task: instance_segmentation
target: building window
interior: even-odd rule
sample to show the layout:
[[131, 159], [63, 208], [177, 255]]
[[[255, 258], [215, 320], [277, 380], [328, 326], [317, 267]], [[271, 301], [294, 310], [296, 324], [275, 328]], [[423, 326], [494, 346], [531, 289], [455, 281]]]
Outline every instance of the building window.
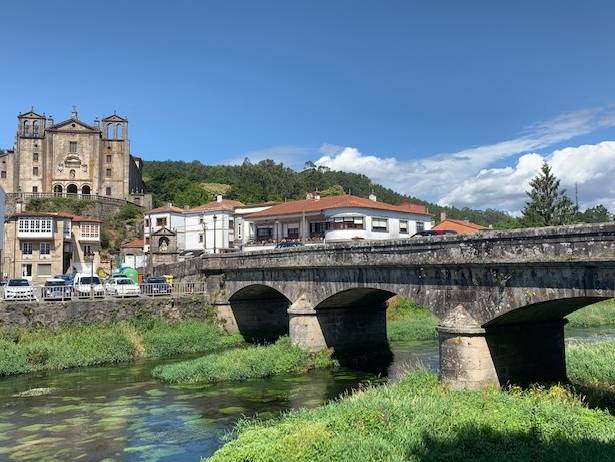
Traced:
[[203, 243], [204, 242], [204, 238], [203, 234], [199, 234], [199, 243]]
[[372, 232], [387, 232], [388, 228], [388, 219], [384, 218], [380, 218], [374, 217], [372, 219]]
[[400, 234], [408, 234], [408, 221], [406, 220], [400, 220], [399, 223], [399, 230]]
[[149, 227], [150, 226], [150, 222], [149, 218], [146, 218], [144, 221], [144, 225], [145, 227]]
[[21, 250], [23, 255], [32, 255], [32, 248], [33, 250], [32, 242], [22, 242]]
[[22, 264], [22, 277], [31, 277], [32, 275], [32, 264]]
[[93, 252], [92, 247], [93, 246], [85, 244], [87, 245], [83, 245], [83, 252], [84, 256], [93, 256]]
[[50, 217], [32, 218], [34, 217], [20, 217], [18, 220], [18, 233], [51, 233], [53, 226], [53, 219]]
[[156, 226], [160, 227], [162, 226], [166, 226], [167, 224], [167, 218], [165, 217], [158, 217], [160, 218], [156, 218]]
[[41, 242], [39, 245], [39, 250], [41, 255], [50, 255], [51, 251], [51, 243], [47, 242]]
[[33, 160], [34, 162], [38, 162], [39, 160], [39, 154], [37, 153], [33, 153]]
[[100, 235], [99, 230], [99, 223], [82, 223], [81, 228], [81, 237], [91, 239], [99, 239]]
[[257, 239], [262, 240], [272, 239], [273, 229], [270, 227], [258, 227], [256, 230], [256, 235]]
[[416, 222], [416, 230], [417, 232], [421, 232], [425, 230], [425, 223], [423, 222]]
[[298, 239], [299, 237], [299, 228], [297, 227], [293, 227], [291, 228], [287, 228], [287, 238], [292, 239]]
[[32, 192], [34, 193], [38, 193], [38, 186], [33, 186], [32, 188]]
[[348, 229], [364, 229], [364, 217], [360, 216], [348, 216], [346, 217], [335, 217], [327, 222], [326, 228], [331, 230]]
[[110, 163], [112, 162], [112, 158], [111, 154], [107, 154], [106, 157], [106, 163]]
[[69, 144], [69, 153], [76, 153], [77, 151], [77, 142], [73, 141], [70, 141]]
[[39, 134], [39, 122], [35, 120], [32, 125], [33, 136], [37, 137]]
[[34, 166], [32, 172], [33, 172], [33, 176], [38, 176], [39, 174], [39, 168], [36, 166]]
[[29, 121], [26, 120], [24, 123], [24, 136], [29, 136], [30, 132], [30, 126]]
[[112, 170], [109, 168], [107, 168], [106, 171], [106, 177], [111, 177], [112, 175]]
[[38, 264], [37, 267], [37, 275], [40, 276], [51, 276], [51, 264], [46, 263], [48, 264]]
[[0, 174], [0, 178], [7, 178], [7, 172], [5, 171], [1, 171]]
[[112, 188], [110, 187], [106, 187], [105, 192], [105, 193], [107, 196], [111, 196], [112, 194]]

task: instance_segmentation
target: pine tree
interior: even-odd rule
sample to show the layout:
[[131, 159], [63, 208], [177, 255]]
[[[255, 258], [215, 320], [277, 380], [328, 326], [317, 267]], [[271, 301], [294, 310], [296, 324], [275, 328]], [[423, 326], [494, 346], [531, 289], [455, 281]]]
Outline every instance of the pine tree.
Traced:
[[578, 215], [578, 210], [567, 195], [565, 189], [560, 189], [560, 180], [554, 176], [548, 164], [544, 162], [541, 168], [541, 172], [530, 182], [531, 189], [527, 193], [529, 200], [522, 212], [522, 222], [524, 226], [530, 226], [535, 227], [571, 224], [575, 222]]

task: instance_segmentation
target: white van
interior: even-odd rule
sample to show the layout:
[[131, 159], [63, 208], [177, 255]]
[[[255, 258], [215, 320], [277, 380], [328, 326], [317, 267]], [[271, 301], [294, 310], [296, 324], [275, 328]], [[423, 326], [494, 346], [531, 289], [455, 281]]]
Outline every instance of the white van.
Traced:
[[91, 274], [81, 273], [77, 273], [74, 278], [73, 283], [73, 293], [76, 298], [86, 298], [93, 297], [102, 298], [105, 294], [105, 290], [100, 278], [96, 275], [92, 276]]

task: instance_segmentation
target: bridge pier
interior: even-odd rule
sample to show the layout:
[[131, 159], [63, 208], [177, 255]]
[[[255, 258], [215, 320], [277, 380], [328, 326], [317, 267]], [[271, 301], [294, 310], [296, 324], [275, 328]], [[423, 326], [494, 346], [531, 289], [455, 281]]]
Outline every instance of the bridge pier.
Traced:
[[476, 326], [462, 327], [438, 326], [440, 348], [440, 371], [442, 382], [456, 389], [479, 389], [489, 386], [505, 386], [510, 384], [526, 386], [533, 383], [566, 381], [566, 373], [564, 335], [565, 320], [497, 326], [483, 328]]
[[332, 348], [338, 353], [345, 353], [355, 351], [368, 351], [372, 352], [379, 347], [388, 347], [386, 328], [386, 305], [365, 306], [331, 307], [315, 309], [305, 297], [301, 297], [289, 307], [289, 334], [292, 342], [308, 351], [317, 351], [327, 348]]

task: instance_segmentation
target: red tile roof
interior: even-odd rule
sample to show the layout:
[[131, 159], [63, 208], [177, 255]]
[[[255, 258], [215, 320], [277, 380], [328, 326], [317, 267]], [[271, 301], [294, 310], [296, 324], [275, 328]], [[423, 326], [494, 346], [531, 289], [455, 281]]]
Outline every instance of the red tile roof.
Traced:
[[222, 201], [214, 201], [210, 202], [184, 210], [184, 212], [188, 213], [193, 212], [200, 212], [220, 210], [233, 210], [238, 207], [242, 207], [245, 205], [239, 201], [223, 199]]
[[153, 209], [148, 212], [149, 213], [161, 213], [168, 212], [183, 213], [184, 209], [174, 206], [171, 204], [165, 204], [164, 206]]
[[94, 217], [88, 216], [76, 215], [71, 217], [72, 221], [75, 222], [85, 222], [102, 223], [102, 221]]
[[125, 243], [121, 245], [121, 248], [143, 248], [144, 244], [144, 240], [142, 239], [136, 239]]
[[56, 212], [29, 211], [25, 211], [21, 212], [18, 212], [7, 216], [10, 218], [13, 217], [37, 217], [39, 216], [63, 218], [73, 218], [73, 215], [68, 213]]
[[452, 230], [456, 231], [460, 234], [471, 234], [477, 232], [481, 230], [486, 229], [484, 226], [473, 223], [468, 221], [447, 218], [436, 225], [431, 229], [438, 230]]
[[273, 217], [280, 215], [291, 215], [305, 213], [314, 213], [321, 212], [328, 209], [345, 208], [362, 208], [429, 215], [427, 209], [424, 205], [416, 204], [405, 202], [399, 205], [393, 205], [369, 199], [351, 195], [342, 195], [338, 196], [330, 196], [317, 199], [310, 199], [291, 201], [277, 205], [262, 211], [256, 212], [246, 215], [246, 219]]

